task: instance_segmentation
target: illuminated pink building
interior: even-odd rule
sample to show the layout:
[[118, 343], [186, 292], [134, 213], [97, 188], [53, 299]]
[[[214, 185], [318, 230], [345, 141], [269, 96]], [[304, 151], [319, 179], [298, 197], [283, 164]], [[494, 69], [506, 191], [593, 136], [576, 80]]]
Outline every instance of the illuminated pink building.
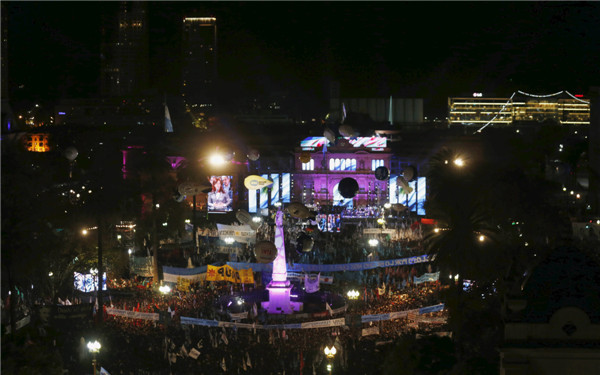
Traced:
[[[375, 168], [383, 166], [390, 170], [392, 154], [388, 147], [386, 137], [372, 137], [340, 138], [334, 146], [324, 137], [309, 137], [302, 141], [300, 147], [295, 150], [295, 170], [293, 178], [292, 195], [305, 204], [336, 205], [343, 205], [349, 207], [354, 207], [383, 204], [388, 201], [388, 180], [380, 181], [375, 178]], [[345, 199], [338, 193], [338, 184], [345, 177], [351, 177], [358, 182], [359, 192], [353, 199]]]

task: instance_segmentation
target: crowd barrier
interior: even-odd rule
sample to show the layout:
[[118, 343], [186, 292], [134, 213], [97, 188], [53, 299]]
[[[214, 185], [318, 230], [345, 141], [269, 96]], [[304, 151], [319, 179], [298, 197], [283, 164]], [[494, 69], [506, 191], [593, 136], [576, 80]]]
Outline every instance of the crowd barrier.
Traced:
[[[273, 324], [267, 325], [221, 321], [188, 317], [180, 317], [181, 325], [194, 325], [210, 327], [240, 328], [253, 329], [307, 329], [333, 327], [346, 325], [346, 318], [341, 318], [286, 324]], [[367, 315], [361, 315], [361, 322], [365, 323], [378, 321], [393, 320], [406, 317], [423, 315], [428, 313], [444, 311], [444, 303], [416, 309], [383, 314]], [[111, 308], [107, 308], [107, 313], [111, 315], [137, 319], [159, 321], [159, 313], [145, 313]]]

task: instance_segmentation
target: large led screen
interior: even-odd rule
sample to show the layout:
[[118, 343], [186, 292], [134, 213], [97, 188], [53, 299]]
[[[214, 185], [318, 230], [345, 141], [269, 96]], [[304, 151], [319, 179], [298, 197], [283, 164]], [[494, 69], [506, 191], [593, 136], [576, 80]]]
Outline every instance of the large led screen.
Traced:
[[318, 214], [316, 217], [317, 224], [320, 231], [325, 232], [334, 232], [339, 233], [341, 229], [341, 214]]
[[232, 189], [232, 176], [222, 175], [224, 176], [211, 176], [209, 180], [210, 180], [212, 188], [208, 194], [207, 203], [209, 213], [220, 213], [232, 211], [233, 194]]
[[415, 181], [409, 182], [409, 186], [413, 189], [410, 193], [405, 192], [402, 188], [400, 183], [398, 183], [397, 176], [390, 176], [389, 183], [389, 196], [391, 204], [399, 203], [408, 207], [409, 211], [415, 212], [419, 215], [426, 215], [424, 207], [426, 197], [426, 177], [420, 177]]
[[260, 176], [273, 182], [270, 186], [255, 190], [249, 190], [248, 195], [248, 212], [254, 213], [265, 210], [279, 202], [284, 203], [290, 203], [291, 181], [291, 173], [284, 173], [278, 174], [275, 173], [271, 174], [263, 174]]
[[[74, 287], [78, 290], [84, 292], [93, 292], [97, 290], [98, 282], [97, 275], [87, 274], [82, 274], [74, 271]], [[102, 290], [107, 290], [106, 279], [106, 273], [103, 273]]]

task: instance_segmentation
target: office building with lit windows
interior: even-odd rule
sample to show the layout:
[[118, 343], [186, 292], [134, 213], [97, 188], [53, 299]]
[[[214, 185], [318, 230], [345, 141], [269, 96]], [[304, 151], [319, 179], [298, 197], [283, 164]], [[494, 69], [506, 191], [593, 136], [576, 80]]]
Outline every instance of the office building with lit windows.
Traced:
[[103, 96], [118, 97], [128, 97], [141, 95], [148, 87], [149, 75], [149, 39], [146, 2], [132, 1], [134, 2], [120, 2], [116, 25], [103, 28], [104, 39], [102, 47], [101, 90]]
[[186, 109], [195, 121], [203, 118], [215, 104], [215, 85], [217, 77], [217, 30], [216, 17], [184, 17], [183, 22], [182, 51], [182, 88], [181, 92]]
[[481, 127], [488, 125], [500, 126], [511, 125], [515, 123], [538, 122], [553, 120], [562, 125], [590, 125], [590, 102], [581, 95], [573, 95], [566, 91], [556, 93], [548, 95], [534, 95], [518, 91], [508, 98], [490, 98], [478, 93], [473, 94], [473, 97], [457, 97], [448, 99], [448, 123]]

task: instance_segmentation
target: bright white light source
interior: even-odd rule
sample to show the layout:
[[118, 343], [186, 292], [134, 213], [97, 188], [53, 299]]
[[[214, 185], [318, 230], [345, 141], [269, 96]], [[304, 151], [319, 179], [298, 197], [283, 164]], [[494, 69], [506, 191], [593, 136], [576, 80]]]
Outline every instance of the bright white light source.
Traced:
[[220, 166], [224, 164], [225, 164], [225, 160], [222, 155], [214, 154], [216, 155], [212, 155], [209, 160], [210, 164], [214, 166]]

